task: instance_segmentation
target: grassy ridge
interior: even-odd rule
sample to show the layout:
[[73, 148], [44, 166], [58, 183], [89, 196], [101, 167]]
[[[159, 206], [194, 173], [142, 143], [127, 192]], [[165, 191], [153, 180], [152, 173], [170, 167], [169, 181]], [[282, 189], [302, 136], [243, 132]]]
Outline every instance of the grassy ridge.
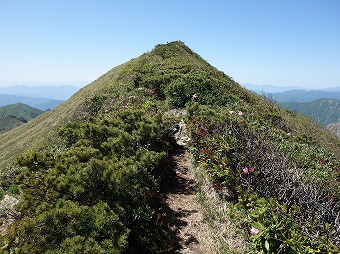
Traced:
[[0, 108], [0, 117], [9, 116], [14, 116], [22, 118], [26, 121], [28, 121], [34, 118], [43, 113], [44, 112], [40, 110], [29, 106], [22, 103], [17, 103], [9, 105], [1, 107]]
[[9, 105], [0, 107], [0, 133], [2, 133], [21, 125], [43, 113], [44, 112], [40, 110], [21, 103], [16, 103]]
[[54, 109], [39, 116], [26, 124], [15, 129], [0, 135], [0, 150], [2, 151], [0, 155], [0, 171], [5, 171], [5, 168], [12, 165], [18, 155], [31, 148], [36, 149], [47, 148], [54, 145], [58, 127], [72, 120], [75, 116], [81, 106], [86, 102], [87, 98], [93, 96], [101, 91], [108, 83], [112, 82], [116, 79], [121, 67], [120, 65], [102, 76], [92, 83], [80, 90], [67, 101], [61, 104]]
[[27, 121], [24, 119], [12, 116], [3, 116], [5, 117], [0, 117], [0, 133], [3, 133], [12, 129], [16, 127], [21, 125]]

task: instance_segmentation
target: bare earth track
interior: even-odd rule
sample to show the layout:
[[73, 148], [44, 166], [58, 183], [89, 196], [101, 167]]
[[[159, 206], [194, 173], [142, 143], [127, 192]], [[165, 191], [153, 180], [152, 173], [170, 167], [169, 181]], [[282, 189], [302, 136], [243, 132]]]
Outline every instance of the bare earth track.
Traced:
[[[211, 239], [207, 239], [209, 232], [207, 232], [209, 226], [204, 222], [200, 204], [197, 198], [197, 191], [193, 172], [189, 169], [191, 169], [188, 152], [184, 147], [179, 147], [177, 151], [173, 156], [173, 160], [175, 165], [176, 175], [174, 186], [166, 198], [166, 204], [169, 210], [170, 209], [169, 213], [171, 216], [169, 223], [170, 228], [175, 235], [174, 252], [172, 253], [191, 254], [216, 253], [217, 250], [211, 249]], [[218, 244], [216, 242], [215, 247], [216, 248]], [[211, 234], [210, 238], [214, 237]]]

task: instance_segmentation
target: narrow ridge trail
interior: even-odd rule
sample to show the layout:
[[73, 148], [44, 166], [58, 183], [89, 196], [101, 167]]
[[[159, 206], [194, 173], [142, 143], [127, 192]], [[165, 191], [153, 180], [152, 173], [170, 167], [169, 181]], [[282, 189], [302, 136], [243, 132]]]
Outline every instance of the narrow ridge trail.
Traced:
[[172, 158], [175, 166], [176, 178], [174, 182], [174, 186], [170, 191], [166, 197], [166, 202], [170, 216], [169, 227], [176, 237], [175, 236], [174, 249], [173, 253], [182, 254], [192, 254], [217, 253], [217, 250], [216, 250], [218, 243], [214, 243], [213, 235], [210, 234], [209, 229], [209, 225], [204, 221], [201, 206], [197, 197], [197, 190], [191, 164], [190, 163], [188, 151], [182, 146], [178, 146], [178, 147]]

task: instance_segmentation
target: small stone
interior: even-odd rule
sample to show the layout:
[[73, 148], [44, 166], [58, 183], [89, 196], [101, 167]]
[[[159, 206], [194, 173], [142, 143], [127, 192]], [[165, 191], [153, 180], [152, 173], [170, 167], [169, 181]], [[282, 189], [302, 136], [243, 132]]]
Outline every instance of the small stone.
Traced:
[[176, 254], [192, 254], [192, 253], [189, 248], [185, 248], [179, 251], [176, 251]]
[[184, 244], [187, 245], [192, 244], [196, 243], [194, 244], [198, 243], [198, 241], [196, 237], [192, 235], [191, 235], [185, 240]]

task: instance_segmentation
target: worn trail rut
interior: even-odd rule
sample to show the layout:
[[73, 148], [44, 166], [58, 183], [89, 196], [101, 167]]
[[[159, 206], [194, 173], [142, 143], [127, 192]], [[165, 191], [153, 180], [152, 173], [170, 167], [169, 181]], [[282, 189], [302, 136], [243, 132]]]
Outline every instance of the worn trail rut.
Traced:
[[175, 165], [176, 177], [174, 186], [170, 192], [166, 197], [166, 203], [171, 212], [172, 216], [169, 223], [170, 228], [176, 236], [175, 250], [174, 253], [189, 254], [216, 253], [208, 250], [209, 249], [206, 245], [202, 235], [207, 233], [207, 226], [204, 222], [201, 210], [201, 206], [197, 198], [197, 191], [193, 173], [191, 169], [192, 168], [189, 161], [189, 155], [187, 151], [184, 147], [179, 147], [177, 152], [173, 156], [173, 160]]

